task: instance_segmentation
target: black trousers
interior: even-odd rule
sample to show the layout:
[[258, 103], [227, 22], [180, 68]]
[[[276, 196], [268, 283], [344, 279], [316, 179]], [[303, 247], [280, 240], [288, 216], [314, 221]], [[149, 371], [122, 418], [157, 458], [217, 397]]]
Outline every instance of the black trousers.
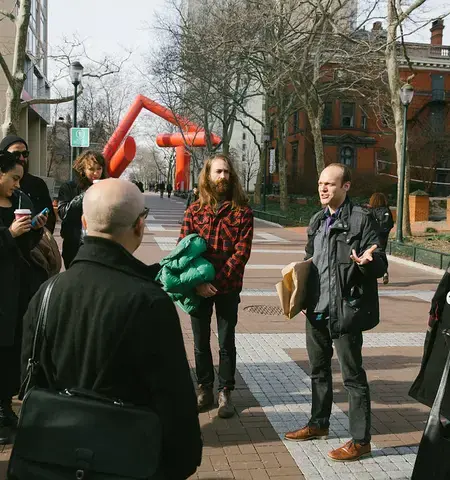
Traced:
[[371, 413], [370, 392], [366, 374], [362, 364], [362, 353], [363, 337], [361, 332], [353, 334], [347, 334], [332, 340], [326, 320], [307, 319], [306, 326], [306, 342], [311, 370], [312, 394], [312, 407], [309, 425], [321, 428], [328, 428], [332, 408], [333, 396], [331, 361], [333, 354], [333, 341], [340, 365], [344, 386], [347, 391], [349, 399], [349, 430], [354, 441], [358, 443], [370, 443]]
[[211, 329], [211, 320], [214, 306], [216, 311], [219, 348], [219, 390], [225, 389], [234, 390], [235, 382], [236, 360], [235, 332], [238, 316], [238, 307], [240, 300], [239, 293], [232, 292], [202, 299], [200, 306], [191, 314], [191, 321], [194, 340], [195, 363], [198, 384], [204, 387], [212, 387], [214, 382], [214, 369], [210, 343]]
[[20, 388], [21, 376], [21, 355], [22, 333], [22, 319], [21, 316], [17, 323], [13, 345], [4, 346], [0, 346], [0, 400], [7, 400], [18, 394]]

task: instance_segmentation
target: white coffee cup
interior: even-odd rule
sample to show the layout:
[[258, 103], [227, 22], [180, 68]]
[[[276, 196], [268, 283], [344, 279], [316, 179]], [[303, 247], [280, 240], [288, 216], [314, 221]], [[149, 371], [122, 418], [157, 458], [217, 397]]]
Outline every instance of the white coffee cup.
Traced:
[[29, 209], [17, 209], [14, 211], [15, 217], [16, 221], [17, 220], [26, 216], [31, 216], [32, 214], [31, 210]]

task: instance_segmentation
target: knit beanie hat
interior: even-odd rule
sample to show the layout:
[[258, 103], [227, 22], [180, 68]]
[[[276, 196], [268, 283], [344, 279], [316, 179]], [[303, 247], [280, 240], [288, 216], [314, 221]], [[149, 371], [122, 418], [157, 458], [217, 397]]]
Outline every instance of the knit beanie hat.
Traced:
[[16, 143], [20, 143], [24, 144], [27, 150], [29, 149], [28, 146], [27, 142], [22, 138], [16, 135], [6, 135], [0, 143], [0, 151], [6, 151], [11, 145]]

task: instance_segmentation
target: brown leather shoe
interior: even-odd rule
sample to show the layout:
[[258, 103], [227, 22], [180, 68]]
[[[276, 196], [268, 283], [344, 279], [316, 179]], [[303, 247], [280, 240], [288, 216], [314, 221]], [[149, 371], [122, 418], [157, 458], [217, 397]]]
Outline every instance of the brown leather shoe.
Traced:
[[291, 441], [304, 441], [316, 439], [326, 439], [329, 433], [329, 428], [319, 428], [312, 426], [306, 426], [296, 431], [288, 432], [284, 435], [284, 439]]
[[204, 387], [200, 385], [198, 389], [197, 398], [197, 408], [199, 412], [205, 411], [213, 405], [214, 401], [213, 387]]
[[328, 454], [329, 458], [335, 461], [353, 461], [358, 459], [371, 453], [371, 443], [364, 444], [360, 444], [356, 443], [352, 440], [349, 440], [346, 444], [339, 448], [331, 451]]
[[235, 412], [234, 407], [231, 401], [231, 391], [225, 388], [219, 392], [218, 401], [218, 416], [225, 419], [233, 416]]

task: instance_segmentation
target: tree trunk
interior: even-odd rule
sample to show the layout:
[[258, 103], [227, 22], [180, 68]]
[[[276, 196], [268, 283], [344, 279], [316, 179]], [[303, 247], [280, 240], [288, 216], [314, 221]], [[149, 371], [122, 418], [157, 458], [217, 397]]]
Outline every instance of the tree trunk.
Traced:
[[25, 67], [26, 48], [28, 29], [30, 19], [31, 5], [31, 0], [21, 0], [16, 18], [14, 22], [16, 30], [14, 48], [13, 62], [11, 71], [6, 76], [8, 83], [6, 94], [6, 103], [4, 123], [1, 128], [3, 136], [10, 134], [17, 134], [20, 124], [21, 96], [25, 80], [24, 65]]
[[19, 90], [13, 86], [8, 85], [6, 92], [6, 105], [4, 121], [1, 128], [3, 137], [10, 134], [18, 134], [18, 128], [20, 124], [20, 111], [21, 93], [22, 89]]
[[278, 127], [279, 134], [277, 144], [277, 149], [279, 146], [279, 173], [280, 195], [280, 209], [287, 212], [289, 203], [287, 183], [286, 152], [287, 124], [288, 125], [287, 119], [283, 116], [280, 123], [280, 117], [278, 121], [279, 129]]
[[[400, 78], [398, 65], [397, 48], [397, 13], [393, 0], [388, 0], [388, 15], [387, 44], [385, 52], [385, 56], [391, 99], [391, 105], [393, 113], [395, 126], [395, 145], [397, 164], [397, 176], [400, 180], [400, 172], [402, 157], [402, 144], [404, 132], [403, 124], [404, 120], [404, 109], [400, 99], [399, 91], [400, 89]], [[400, 192], [398, 188], [397, 193], [397, 211], [401, 201], [403, 203], [403, 233], [406, 237], [411, 235], [411, 231], [409, 209], [409, 160], [407, 155], [405, 161], [405, 185], [404, 198], [400, 198]]]
[[308, 113], [311, 129], [312, 134], [314, 142], [315, 158], [317, 172], [318, 178], [325, 167], [324, 152], [322, 134], [321, 119], [313, 116]]
[[260, 205], [262, 202], [262, 191], [261, 187], [263, 180], [263, 179], [265, 164], [264, 149], [265, 148], [261, 149], [259, 167], [257, 177], [253, 199], [255, 205]]

